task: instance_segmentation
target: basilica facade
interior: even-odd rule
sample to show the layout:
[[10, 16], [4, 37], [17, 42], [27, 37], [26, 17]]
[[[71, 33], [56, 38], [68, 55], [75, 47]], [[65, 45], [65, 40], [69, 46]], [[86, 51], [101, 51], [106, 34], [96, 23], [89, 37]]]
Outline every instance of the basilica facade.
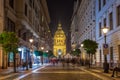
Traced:
[[63, 31], [61, 26], [63, 25], [59, 24], [58, 23], [58, 28], [56, 32], [55, 31], [54, 40], [54, 47], [53, 45], [54, 56], [58, 57], [59, 56], [64, 56], [66, 53], [66, 37], [64, 31]]

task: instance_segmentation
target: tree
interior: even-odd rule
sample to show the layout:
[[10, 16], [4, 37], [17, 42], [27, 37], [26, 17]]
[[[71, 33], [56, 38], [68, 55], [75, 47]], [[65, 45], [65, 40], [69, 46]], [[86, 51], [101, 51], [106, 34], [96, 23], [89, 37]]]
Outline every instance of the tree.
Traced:
[[71, 54], [75, 56], [79, 56], [80, 52], [81, 53], [80, 49], [76, 49], [72, 51], [71, 50]]
[[89, 56], [89, 60], [90, 58], [89, 62], [90, 60], [89, 65], [90, 68], [90, 61], [91, 63], [90, 54], [92, 59], [93, 54], [95, 54], [96, 50], [98, 47], [98, 43], [96, 43], [96, 41], [91, 40], [87, 39], [82, 42], [82, 43], [84, 46], [83, 47], [86, 51]]
[[54, 57], [53, 53], [50, 49], [48, 52], [48, 58], [53, 57]]
[[19, 39], [14, 32], [4, 32], [0, 34], [0, 44], [2, 45], [3, 51], [4, 51], [6, 52], [2, 55], [6, 55], [7, 57], [8, 53], [13, 52], [14, 64], [14, 72], [16, 72], [16, 62], [15, 57], [16, 59], [16, 54], [18, 51], [18, 47]]

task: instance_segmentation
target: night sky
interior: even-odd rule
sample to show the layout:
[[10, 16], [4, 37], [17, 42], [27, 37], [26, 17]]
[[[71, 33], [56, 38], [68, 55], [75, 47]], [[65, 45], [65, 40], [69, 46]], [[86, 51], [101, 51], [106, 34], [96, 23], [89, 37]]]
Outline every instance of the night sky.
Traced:
[[61, 22], [63, 30], [64, 30], [66, 35], [67, 35], [68, 31], [70, 28], [70, 23], [73, 11], [73, 8], [74, 0], [46, 0], [48, 5], [49, 15], [50, 13], [51, 22], [49, 26], [50, 26], [50, 30], [52, 31], [52, 35], [54, 35], [54, 31], [55, 32], [57, 28], [57, 24], [60, 22]]

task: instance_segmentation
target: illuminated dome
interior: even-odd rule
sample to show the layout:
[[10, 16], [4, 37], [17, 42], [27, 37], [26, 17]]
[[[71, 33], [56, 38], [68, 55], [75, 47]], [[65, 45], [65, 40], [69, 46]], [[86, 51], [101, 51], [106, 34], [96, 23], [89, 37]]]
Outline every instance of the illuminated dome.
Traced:
[[54, 40], [54, 45], [53, 50], [54, 48], [53, 52], [54, 50], [54, 54], [56, 57], [65, 55], [66, 53], [66, 37], [64, 31], [62, 29], [62, 25], [60, 24], [58, 24], [58, 27], [56, 33], [55, 31]]
[[61, 24], [58, 24], [58, 28], [56, 32], [55, 33], [54, 37], [60, 37], [63, 38], [61, 37], [65, 38], [65, 34], [63, 30], [62, 29]]

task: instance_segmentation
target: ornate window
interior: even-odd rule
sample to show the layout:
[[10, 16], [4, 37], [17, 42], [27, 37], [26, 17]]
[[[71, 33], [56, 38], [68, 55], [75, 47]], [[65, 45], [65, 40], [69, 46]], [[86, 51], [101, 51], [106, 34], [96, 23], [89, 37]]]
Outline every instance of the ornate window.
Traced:
[[14, 0], [9, 0], [9, 3], [10, 7], [14, 9]]

